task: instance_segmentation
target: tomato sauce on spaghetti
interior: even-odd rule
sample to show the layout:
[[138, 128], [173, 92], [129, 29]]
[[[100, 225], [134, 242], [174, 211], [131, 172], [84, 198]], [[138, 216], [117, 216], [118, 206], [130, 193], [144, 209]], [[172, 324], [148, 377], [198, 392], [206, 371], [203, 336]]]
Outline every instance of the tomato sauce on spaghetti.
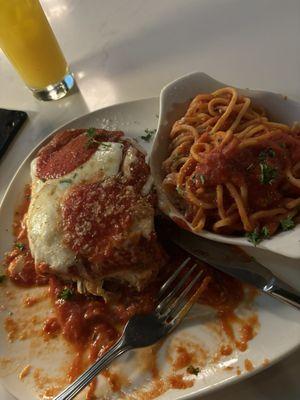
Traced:
[[170, 199], [189, 223], [192, 230], [198, 232], [205, 228], [221, 234], [239, 234], [255, 232], [258, 238], [268, 237], [281, 229], [291, 229], [299, 220], [300, 190], [300, 129], [296, 126], [292, 128], [284, 124], [270, 121], [263, 110], [252, 106], [250, 98], [239, 95], [235, 89], [230, 87], [221, 89], [209, 94], [198, 94], [191, 103], [185, 115], [179, 120], [175, 122], [170, 133], [170, 152], [163, 164], [165, 176], [163, 185]]

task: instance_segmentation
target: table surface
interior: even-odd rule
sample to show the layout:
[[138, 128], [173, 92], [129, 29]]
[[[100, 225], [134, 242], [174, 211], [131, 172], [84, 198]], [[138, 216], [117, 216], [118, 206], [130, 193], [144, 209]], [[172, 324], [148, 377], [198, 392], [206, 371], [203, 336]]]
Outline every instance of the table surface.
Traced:
[[[179, 76], [196, 70], [205, 72], [221, 81], [237, 86], [269, 90], [282, 93], [300, 101], [300, 0], [254, 0], [250, 1], [234, 0], [84, 0], [41, 0], [44, 8], [77, 80], [78, 92], [58, 102], [42, 103], [35, 100], [0, 52], [0, 107], [26, 110], [30, 117], [25, 127], [15, 140], [0, 162], [0, 198], [18, 166], [32, 147], [58, 126], [74, 118], [99, 108], [120, 102], [159, 95], [162, 86]], [[264, 399], [299, 399], [300, 391], [299, 377], [300, 349], [277, 364], [257, 375], [202, 398], [207, 400]], [[10, 396], [0, 386], [0, 399], [11, 400]]]

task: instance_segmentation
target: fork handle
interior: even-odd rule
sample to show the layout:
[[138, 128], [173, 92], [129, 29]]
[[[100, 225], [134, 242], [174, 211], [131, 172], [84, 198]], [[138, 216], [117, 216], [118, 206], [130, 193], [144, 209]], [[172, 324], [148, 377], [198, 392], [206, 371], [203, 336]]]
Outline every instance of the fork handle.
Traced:
[[92, 365], [73, 382], [57, 396], [52, 400], [71, 400], [81, 391], [104, 369], [116, 358], [132, 348], [125, 344], [123, 336], [121, 338], [106, 352]]

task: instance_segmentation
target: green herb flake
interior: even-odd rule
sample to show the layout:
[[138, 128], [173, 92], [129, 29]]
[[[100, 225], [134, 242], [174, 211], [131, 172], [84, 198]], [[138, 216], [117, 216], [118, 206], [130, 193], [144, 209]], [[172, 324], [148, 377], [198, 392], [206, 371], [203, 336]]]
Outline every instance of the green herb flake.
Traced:
[[59, 293], [58, 298], [66, 301], [71, 299], [72, 298], [74, 294], [73, 290], [67, 287], [65, 288]]
[[39, 179], [43, 182], [46, 182], [46, 179], [44, 178]]
[[261, 240], [260, 235], [257, 229], [256, 229], [252, 232], [247, 232], [246, 235], [247, 238], [249, 242], [250, 242], [255, 246], [259, 243], [260, 243]]
[[0, 274], [0, 283], [3, 283], [6, 278], [7, 277], [3, 274]]
[[93, 146], [95, 143], [98, 144], [98, 141], [94, 138], [97, 136], [97, 132], [95, 128], [88, 128], [85, 134], [88, 139], [88, 140], [85, 144], [85, 148], [89, 148]]
[[23, 243], [17, 242], [16, 244], [15, 242], [15, 248], [16, 246], [19, 250], [23, 251], [25, 249], [25, 245]]
[[141, 139], [147, 142], [151, 142], [149, 141], [152, 139], [156, 132], [156, 129], [145, 129], [145, 131], [146, 135], [141, 136]]
[[286, 143], [284, 142], [282, 143], [280, 143], [279, 146], [284, 149], [286, 149]]
[[280, 221], [281, 228], [283, 231], [287, 231], [293, 229], [295, 226], [295, 224], [291, 217], [288, 217]]
[[195, 367], [191, 365], [188, 367], [187, 368], [187, 372], [190, 374], [196, 375], [197, 377], [198, 373], [199, 375], [200, 369], [199, 367]]
[[72, 179], [63, 179], [58, 182], [63, 183], [71, 184], [73, 182]]
[[97, 133], [95, 128], [88, 128], [85, 135], [89, 138], [93, 138], [95, 137]]
[[265, 225], [261, 230], [261, 235], [262, 239], [269, 238], [270, 236], [269, 230]]
[[193, 182], [197, 182], [195, 181], [200, 180], [201, 184], [204, 185], [206, 180], [206, 179], [205, 175], [197, 173], [193, 175], [192, 178], [191, 178]]
[[199, 178], [203, 186], [205, 184], [205, 180], [206, 180], [204, 175], [203, 174], [199, 174]]
[[269, 238], [270, 235], [269, 230], [266, 226], [262, 227], [261, 231], [260, 232], [257, 228], [252, 232], [247, 232], [246, 235], [247, 238], [249, 242], [250, 242], [255, 246], [261, 242], [263, 240]]
[[274, 158], [276, 155], [275, 151], [271, 148], [270, 148], [262, 150], [259, 154], [259, 157], [258, 157], [260, 161], [264, 161], [268, 158], [266, 157]]
[[261, 170], [260, 178], [260, 182], [263, 184], [272, 184], [277, 175], [277, 169], [272, 167], [269, 165], [265, 163], [260, 163], [260, 172]]

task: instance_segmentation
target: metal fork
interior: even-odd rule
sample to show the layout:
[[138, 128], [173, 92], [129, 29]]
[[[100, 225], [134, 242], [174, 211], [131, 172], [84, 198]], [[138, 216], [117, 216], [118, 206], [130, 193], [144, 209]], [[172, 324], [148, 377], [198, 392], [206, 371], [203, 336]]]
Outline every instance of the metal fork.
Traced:
[[71, 384], [57, 396], [52, 400], [71, 400], [81, 391], [105, 368], [116, 358], [122, 354], [132, 349], [144, 347], [151, 345], [155, 343], [168, 334], [178, 325], [198, 298], [201, 292], [200, 277], [203, 281], [203, 270], [197, 271], [198, 264], [195, 262], [182, 279], [178, 279], [179, 275], [192, 259], [188, 257], [180, 265], [167, 280], [162, 286], [158, 294], [158, 304], [155, 309], [151, 314], [134, 316], [127, 322], [122, 335], [116, 343], [91, 366]]

